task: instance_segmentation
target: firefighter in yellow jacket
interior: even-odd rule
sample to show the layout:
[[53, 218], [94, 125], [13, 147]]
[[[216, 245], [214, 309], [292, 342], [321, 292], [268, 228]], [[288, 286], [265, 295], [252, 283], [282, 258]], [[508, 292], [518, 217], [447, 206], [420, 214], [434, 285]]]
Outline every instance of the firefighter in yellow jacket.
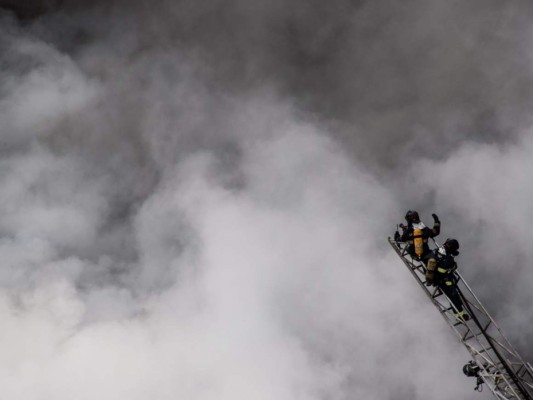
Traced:
[[432, 214], [434, 221], [433, 229], [426, 227], [420, 220], [418, 212], [410, 210], [405, 215], [407, 226], [400, 224], [399, 226], [403, 231], [401, 235], [397, 230], [395, 234], [395, 240], [398, 242], [403, 242], [407, 243], [407, 251], [413, 259], [416, 259], [426, 263], [429, 255], [431, 251], [428, 244], [428, 240], [439, 235], [440, 231], [440, 220], [436, 214]]

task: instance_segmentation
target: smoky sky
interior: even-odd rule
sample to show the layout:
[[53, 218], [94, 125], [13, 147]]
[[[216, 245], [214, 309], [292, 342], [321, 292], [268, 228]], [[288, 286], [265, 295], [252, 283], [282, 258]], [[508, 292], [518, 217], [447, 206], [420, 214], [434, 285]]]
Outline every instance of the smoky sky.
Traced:
[[[117, 37], [117, 26], [130, 24], [137, 33], [137, 49], [158, 46], [181, 47], [203, 61], [203, 76], [226, 91], [244, 91], [263, 86], [272, 87], [296, 101], [300, 110], [331, 125], [332, 134], [349, 146], [352, 153], [376, 169], [395, 167], [411, 152], [422, 152], [431, 157], [442, 157], [456, 146], [458, 140], [473, 140], [492, 143], [515, 138], [517, 129], [530, 126], [529, 114], [531, 91], [529, 68], [529, 26], [531, 7], [522, 2], [473, 2], [463, 6], [444, 6], [436, 2], [409, 1], [398, 4], [389, 2], [339, 1], [326, 3], [316, 1], [266, 2], [258, 1], [211, 2], [199, 7], [190, 2], [159, 2], [157, 7], [143, 3], [133, 5], [134, 11], [125, 17], [122, 2], [114, 2], [105, 9], [115, 17], [116, 27], [99, 28], [98, 34], [112, 42]], [[78, 6], [79, 13], [86, 13], [85, 8]], [[432, 138], [441, 138], [438, 146]]]
[[460, 371], [468, 356], [386, 243], [407, 209], [417, 209], [428, 225], [434, 211], [444, 224], [439, 241], [455, 236], [461, 243], [459, 266], [464, 276], [522, 354], [531, 361], [533, 254], [528, 243], [533, 193], [531, 176], [533, 79], [531, 54], [533, 6], [525, 2], [353, 1], [254, 0], [210, 1], [68, 1], [28, 2], [23, 12], [3, 11], [0, 20], [0, 248], [1, 380], [6, 399], [176, 399], [449, 399], [470, 396], [474, 385]]

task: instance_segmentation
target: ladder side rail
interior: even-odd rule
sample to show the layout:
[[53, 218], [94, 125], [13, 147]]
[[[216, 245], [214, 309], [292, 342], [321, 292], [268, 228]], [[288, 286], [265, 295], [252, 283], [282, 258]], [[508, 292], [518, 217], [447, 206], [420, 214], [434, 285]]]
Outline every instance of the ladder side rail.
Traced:
[[[493, 360], [489, 358], [485, 354], [481, 354], [469, 344], [465, 344], [465, 346], [469, 351], [479, 367], [480, 367], [483, 373], [481, 375], [485, 383], [490, 387], [492, 391], [497, 390], [499, 394], [503, 389], [508, 395], [511, 391], [512, 397], [503, 397], [509, 399], [522, 399], [526, 398], [521, 393], [519, 387], [513, 384], [511, 376], [500, 369], [498, 365], [494, 364]], [[494, 390], [492, 388], [493, 385]]]
[[505, 377], [499, 373], [490, 371], [487, 368], [481, 367], [480, 377], [481, 377], [483, 381], [495, 396], [501, 399], [511, 400], [522, 399], [522, 396], [518, 393], [516, 391], [509, 383], [505, 381]]
[[[528, 371], [528, 375], [531, 381], [531, 382], [519, 377], [518, 378], [529, 386], [533, 388], [533, 370], [530, 364], [525, 362], [503, 333], [503, 332], [475, 294], [471, 288], [457, 270], [455, 273], [459, 279], [458, 284], [461, 282], [472, 296], [479, 307], [474, 307], [481, 311], [491, 322], [487, 325], [493, 324], [503, 339], [508, 345], [509, 349], [504, 346], [505, 350], [511, 354], [519, 360], [520, 364], [524, 366]], [[440, 247], [436, 240], [433, 238], [431, 238], [436, 247]], [[462, 300], [468, 300], [465, 296], [461, 293]], [[516, 375], [514, 369], [510, 367], [514, 375]], [[528, 393], [531, 397], [533, 400], [533, 393]], [[491, 340], [490, 336], [487, 340]], [[497, 343], [501, 346], [503, 344]], [[469, 301], [464, 303], [470, 303]]]
[[[505, 336], [500, 328], [463, 278], [460, 278], [463, 284], [482, 309], [485, 316], [490, 319], [492, 325], [496, 331], [495, 333], [499, 335], [499, 338], [494, 337], [494, 335], [484, 331], [484, 335], [494, 349], [494, 351], [502, 363], [504, 367], [510, 375], [517, 386], [523, 391], [527, 398], [533, 400], [533, 374], [516, 350]], [[521, 376], [517, 374], [515, 365], [520, 365], [520, 368], [528, 369], [527, 380], [526, 378], [526, 373]], [[468, 307], [474, 317], [476, 324], [480, 325], [476, 316], [469, 307]], [[461, 290], [461, 296], [465, 301], [465, 297]], [[514, 360], [508, 359], [510, 357], [514, 358]]]
[[[510, 356], [519, 360], [523, 365], [523, 362], [519, 356], [496, 323], [471, 289], [461, 277], [463, 284], [464, 284], [483, 310], [485, 315], [490, 318], [494, 327], [493, 330], [496, 329], [496, 334], [500, 335], [500, 341], [487, 332], [483, 332], [486, 339], [492, 347], [494, 352], [500, 361], [504, 369], [523, 395], [528, 400], [533, 400], [533, 393], [528, 386], [524, 384], [525, 380], [518, 375], [512, 365], [512, 360], [508, 359]], [[477, 316], [465, 301], [464, 293], [460, 290], [460, 294], [463, 301], [469, 312], [470, 312], [475, 323], [481, 328], [481, 325], [477, 317]], [[501, 343], [502, 339], [512, 348], [508, 348]]]
[[[452, 313], [450, 313], [450, 306], [453, 308], [453, 306], [447, 297], [438, 288], [434, 291], [439, 292], [445, 297], [450, 305], [444, 304], [437, 299], [435, 297], [424, 283], [416, 271], [421, 265], [416, 265], [414, 261], [410, 261], [403, 255], [407, 253], [402, 249], [389, 237], [389, 241], [391, 245], [411, 272], [428, 297], [430, 298], [432, 302], [439, 310], [446, 322], [457, 335], [461, 343], [466, 344], [464, 338], [470, 331], [474, 335], [480, 335], [473, 332], [468, 325], [461, 324], [462, 327], [465, 328], [466, 332], [461, 332], [455, 325], [456, 320]], [[491, 347], [480, 342], [478, 337], [476, 341], [481, 350], [475, 350], [478, 351], [485, 351], [489, 357], [490, 364], [495, 366], [497, 362], [491, 358], [496, 358]]]
[[[416, 272], [415, 270], [423, 266], [421, 264], [417, 265], [412, 261], [410, 261], [403, 255], [407, 253], [390, 238], [389, 239], [390, 243], [404, 263], [415, 277], [420, 286], [423, 288], [426, 294], [441, 311], [445, 312], [446, 306], [435, 299], [435, 295], [430, 292]], [[501, 330], [497, 325], [486, 309], [475, 295], [471, 289], [466, 283], [462, 277], [459, 277], [461, 281], [465, 284], [469, 292], [475, 299], [481, 313], [489, 319], [487, 326], [493, 325], [497, 327], [500, 334], [509, 345], [511, 348], [510, 342], [503, 335]], [[519, 357], [514, 349], [509, 349], [498, 340], [489, 335], [488, 340], [496, 340], [496, 343], [506, 350], [511, 355]], [[480, 324], [475, 324], [485, 336], [486, 334], [486, 329]], [[457, 332], [460, 338], [464, 337], [463, 333]], [[474, 336], [480, 335], [472, 332]], [[525, 367], [525, 363], [519, 363]], [[452, 328], [457, 331], [455, 327]], [[467, 302], [471, 303], [473, 302], [469, 301]], [[447, 319], [448, 322], [451, 322]]]
[[[476, 303], [479, 307], [479, 310], [482, 310], [482, 313], [487, 317], [497, 330], [507, 344], [509, 349], [505, 349], [519, 359], [522, 364], [529, 369], [531, 377], [533, 377], [533, 370], [530, 368], [528, 366], [520, 356], [519, 354], [506, 337], [501, 329], [483, 305], [471, 288], [458, 271], [455, 271], [455, 274], [459, 277], [458, 285], [461, 281], [465, 287], [470, 295], [474, 298]], [[438, 247], [440, 247], [437, 242], [433, 237], [432, 239], [434, 244]], [[464, 295], [461, 293], [463, 299], [465, 299]], [[500, 344], [504, 348], [506, 347]]]
[[[456, 272], [460, 279], [460, 282], [466, 287], [469, 294], [475, 299], [477, 303], [483, 311], [483, 314], [488, 317], [493, 325], [497, 330], [506, 343], [506, 346], [510, 349], [507, 351], [514, 353], [517, 357], [521, 359], [521, 358], [516, 350], [509, 341], [503, 333], [501, 329], [486, 309], [467, 283], [461, 276], [458, 272]], [[524, 364], [526, 363], [522, 360], [521, 360]]]
[[[453, 310], [453, 306], [447, 297], [445, 296], [450, 306], [442, 303], [436, 298], [444, 294], [437, 288], [433, 294], [427, 287], [421, 279], [426, 276], [419, 270], [424, 267], [420, 263], [418, 264], [413, 260], [408, 260], [405, 256], [406, 252], [401, 249], [395, 242], [390, 241], [391, 246], [393, 247], [411, 273], [435, 306], [437, 307], [445, 320], [452, 329], [457, 335], [460, 341], [463, 345], [467, 346], [467, 350], [474, 347], [465, 343], [464, 338], [471, 330], [467, 325], [460, 325], [466, 329], [465, 335], [453, 324], [456, 320], [453, 314], [450, 310]], [[483, 350], [487, 354], [484, 358], [490, 360], [489, 364], [502, 378], [499, 387], [495, 386], [493, 390], [504, 390], [512, 393], [512, 396], [502, 397], [507, 400], [530, 400], [519, 395], [509, 381], [510, 376], [500, 370], [493, 358], [498, 359], [495, 354], [492, 348], [482, 344], [478, 337], [477, 342], [482, 350], [475, 350], [472, 354]], [[479, 336], [479, 334], [474, 334], [474, 336]]]
[[453, 324], [446, 315], [446, 311], [449, 307], [446, 305], [440, 303], [427, 288], [424, 283], [421, 279], [417, 274], [415, 268], [419, 267], [414, 264], [414, 262], [410, 262], [403, 254], [406, 252], [398, 246], [394, 240], [389, 237], [389, 242], [399, 256], [415, 278], [417, 282], [422, 288], [425, 293], [430, 299], [433, 304], [438, 308], [441, 314], [445, 320], [452, 329], [458, 336], [461, 341], [463, 334], [454, 327]]
[[[474, 332], [467, 324], [462, 324], [467, 329], [464, 334], [460, 332], [455, 323], [456, 319], [449, 319], [454, 314], [449, 311], [455, 307], [449, 300], [451, 307], [445, 305], [437, 300], [439, 288], [432, 293], [424, 283], [425, 274], [419, 271], [422, 269], [425, 273], [425, 266], [420, 262], [415, 263], [415, 260], [409, 261], [406, 256], [406, 247], [403, 248], [389, 237], [389, 242], [406, 266], [411, 272], [428, 297], [439, 310], [448, 324], [456, 333], [463, 344], [474, 358], [481, 357], [495, 371], [486, 376], [494, 376], [495, 374], [500, 377], [498, 385], [494, 382], [495, 388], [490, 387], [494, 394], [504, 399], [517, 399], [532, 400], [531, 393], [528, 393], [527, 389], [523, 388], [520, 381], [517, 381], [517, 376], [514, 370], [509, 367], [508, 361], [503, 358], [494, 347], [493, 342], [494, 338], [488, 334], [487, 329], [493, 324], [504, 340], [514, 350], [506, 337], [474, 293], [461, 276], [456, 272], [458, 276], [458, 282], [462, 282], [475, 301], [470, 301], [461, 292], [461, 296], [464, 302], [472, 306], [467, 308], [473, 314], [472, 307], [489, 320], [486, 325], [482, 324], [475, 318], [476, 327], [479, 328], [479, 333]], [[504, 386], [504, 390], [513, 392], [513, 397], [504, 397], [497, 391], [503, 389], [499, 386]], [[506, 352], [521, 360], [517, 353], [503, 346]], [[507, 371], [502, 371], [498, 366], [498, 362], [493, 361], [495, 357]], [[468, 342], [474, 340], [481, 349], [478, 349]], [[480, 340], [481, 335], [486, 339], [487, 344], [483, 344]], [[528, 368], [522, 361], [519, 365], [523, 368]], [[515, 390], [515, 386], [521, 392], [525, 392], [520, 394]], [[527, 386], [533, 387], [530, 383], [526, 381]], [[497, 344], [501, 346], [503, 345], [496, 339]], [[514, 385], [509, 381], [509, 378], [513, 381]]]
[[[461, 341], [470, 353], [475, 359], [481, 358], [484, 362], [491, 366], [495, 369], [500, 370], [497, 364], [502, 362], [490, 342], [486, 339], [482, 330], [476, 332], [468, 326], [465, 325], [466, 332]], [[499, 371], [503, 374], [505, 371]], [[481, 341], [485, 338], [485, 342]], [[512, 378], [510, 374], [508, 378]], [[476, 327], [480, 328], [477, 324]], [[468, 336], [469, 332], [471, 336]]]

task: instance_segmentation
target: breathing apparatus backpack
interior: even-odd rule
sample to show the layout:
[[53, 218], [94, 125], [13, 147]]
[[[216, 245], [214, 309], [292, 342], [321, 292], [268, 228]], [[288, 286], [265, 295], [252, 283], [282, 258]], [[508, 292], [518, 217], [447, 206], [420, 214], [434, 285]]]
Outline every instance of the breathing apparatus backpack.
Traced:
[[424, 245], [423, 230], [426, 226], [424, 224], [420, 222], [420, 223], [413, 224], [413, 241], [414, 251], [417, 256], [421, 257], [424, 253]]

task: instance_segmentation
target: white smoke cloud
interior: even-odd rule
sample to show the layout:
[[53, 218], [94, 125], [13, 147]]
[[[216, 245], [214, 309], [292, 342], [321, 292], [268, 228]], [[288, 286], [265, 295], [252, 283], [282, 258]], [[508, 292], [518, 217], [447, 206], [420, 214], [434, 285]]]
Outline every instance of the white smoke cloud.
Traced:
[[[0, 101], [0, 118], [2, 118], [2, 135], [3, 145], [18, 143], [38, 137], [51, 129], [58, 120], [65, 116], [71, 115], [86, 106], [97, 93], [97, 86], [92, 80], [84, 76], [68, 55], [62, 53], [49, 44], [27, 36], [20, 36], [8, 26], [2, 28], [3, 39], [2, 46], [7, 67], [3, 75], [1, 86], [3, 95]], [[4, 24], [9, 24], [9, 20], [3, 19]]]
[[[445, 234], [456, 234], [463, 244], [461, 257], [476, 279], [486, 272], [492, 285], [491, 267], [509, 260], [491, 247], [519, 225], [525, 239], [527, 226], [515, 210], [529, 203], [529, 195], [518, 190], [527, 179], [529, 141], [505, 148], [471, 143], [439, 161], [417, 157], [401, 187], [384, 185], [400, 174], [372, 177], [373, 158], [381, 161], [388, 152], [388, 133], [396, 118], [380, 120], [386, 136], [355, 137], [360, 157], [353, 157], [353, 149], [331, 139], [332, 124], [314, 113], [296, 75], [310, 71], [286, 60], [295, 46], [321, 60], [332, 38], [343, 38], [334, 25], [345, 7], [333, 8], [330, 24], [311, 42], [303, 40], [316, 18], [312, 7], [292, 17], [279, 5], [262, 9], [269, 20], [263, 24], [253, 8], [236, 2], [230, 11], [163, 3], [166, 14], [154, 9], [140, 15], [136, 4], [130, 12], [114, 8], [109, 18], [95, 10], [74, 14], [69, 24], [56, 15], [25, 28], [8, 26], [2, 42], [7, 68], [3, 70], [0, 103], [2, 154], [0, 164], [1, 234], [0, 313], [6, 327], [0, 335], [0, 380], [6, 399], [75, 398], [124, 399], [173, 398], [381, 399], [464, 398], [474, 385], [459, 370], [468, 357], [384, 240], [405, 211], [414, 204], [425, 216], [436, 210], [443, 221]], [[514, 272], [523, 278], [520, 293], [506, 299], [521, 309], [527, 301], [528, 272], [516, 268], [528, 255], [525, 241], [513, 241]], [[421, 129], [414, 136], [400, 134], [407, 150], [439, 145]], [[257, 22], [234, 42], [228, 28], [252, 13]], [[329, 107], [362, 95], [352, 87], [347, 95], [341, 89], [323, 103]], [[328, 70], [341, 72], [339, 82], [346, 81], [346, 73], [356, 56]], [[215, 32], [197, 28], [203, 18], [220, 24]], [[293, 24], [286, 34], [275, 22], [280, 15]], [[509, 313], [508, 326], [524, 329], [515, 313]], [[368, 5], [357, 18], [381, 13]], [[317, 84], [310, 103], [324, 95]], [[485, 165], [500, 167], [496, 180]], [[392, 166], [406, 152], [390, 155]], [[469, 228], [487, 226], [479, 236]], [[498, 206], [510, 201], [513, 206], [505, 211]], [[212, 17], [219, 10], [224, 18]]]
[[[276, 134], [266, 139], [249, 137], [243, 146], [244, 190], [227, 189], [217, 181], [215, 157], [207, 153], [189, 156], [167, 174], [136, 215], [138, 265], [129, 278], [138, 294], [106, 282], [83, 281], [79, 270], [95, 268], [89, 261], [54, 260], [53, 268], [36, 257], [32, 286], [4, 292], [2, 304], [3, 319], [9, 326], [1, 343], [9, 356], [2, 360], [3, 382], [8, 398], [69, 398], [78, 394], [105, 399], [188, 398], [206, 399], [219, 398], [394, 398], [398, 392], [416, 399], [435, 387], [433, 382], [464, 359], [456, 344], [395, 257], [380, 248], [384, 227], [396, 212], [391, 193], [351, 163], [341, 149], [310, 125], [294, 122], [292, 114], [285, 114], [285, 119], [269, 124]], [[442, 399], [463, 393], [454, 387], [433, 396]], [[67, 233], [74, 229], [52, 218], [48, 224]], [[15, 221], [11, 224], [32, 237], [41, 235]], [[76, 180], [62, 180], [63, 190], [76, 191]], [[44, 234], [49, 246], [56, 250], [64, 243]], [[85, 205], [71, 201], [59, 209], [85, 209]], [[426, 370], [436, 353], [440, 359], [430, 371]], [[70, 240], [81, 245], [86, 237], [73, 235]], [[462, 376], [456, 377], [465, 391], [470, 389]], [[84, 198], [99, 197], [91, 190]], [[35, 205], [23, 205], [30, 213]]]

